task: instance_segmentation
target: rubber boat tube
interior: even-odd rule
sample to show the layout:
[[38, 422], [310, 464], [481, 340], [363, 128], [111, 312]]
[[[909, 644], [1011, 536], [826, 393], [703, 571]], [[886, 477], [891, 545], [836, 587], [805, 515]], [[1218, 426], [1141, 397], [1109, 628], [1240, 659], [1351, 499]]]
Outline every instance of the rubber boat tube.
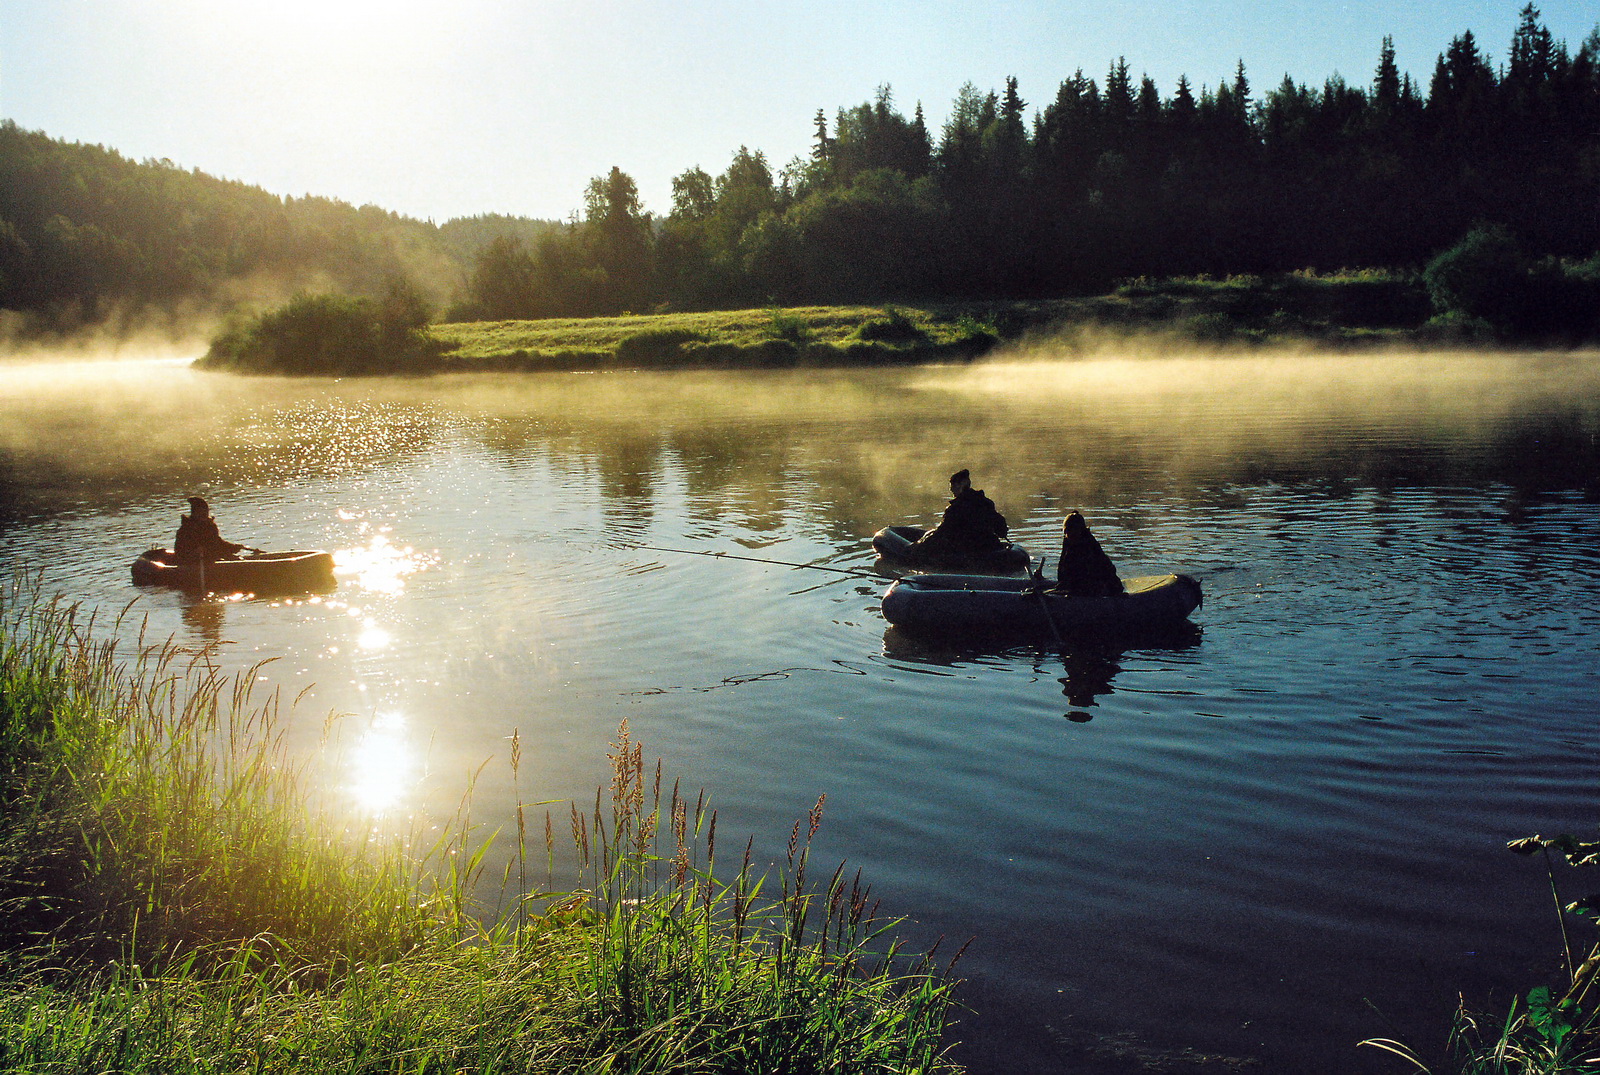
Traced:
[[297, 551], [262, 554], [244, 559], [211, 561], [205, 564], [179, 563], [170, 549], [147, 550], [132, 563], [132, 583], [143, 586], [158, 585], [193, 591], [220, 593], [285, 594], [301, 592], [327, 592], [335, 587], [332, 555], [324, 551]]
[[1126, 579], [1124, 595], [1102, 598], [1075, 598], [1041, 587], [1037, 579], [945, 574], [906, 576], [890, 586], [881, 603], [887, 622], [910, 632], [946, 635], [1029, 635], [1042, 637], [1141, 631], [1178, 626], [1203, 602], [1200, 584], [1190, 576], [1178, 574]]
[[888, 526], [873, 535], [872, 547], [886, 561], [897, 566], [952, 571], [988, 572], [1006, 574], [1028, 569], [1031, 563], [1030, 553], [1021, 546], [1009, 543], [989, 552], [974, 555], [941, 553], [915, 543], [927, 532], [916, 526]]

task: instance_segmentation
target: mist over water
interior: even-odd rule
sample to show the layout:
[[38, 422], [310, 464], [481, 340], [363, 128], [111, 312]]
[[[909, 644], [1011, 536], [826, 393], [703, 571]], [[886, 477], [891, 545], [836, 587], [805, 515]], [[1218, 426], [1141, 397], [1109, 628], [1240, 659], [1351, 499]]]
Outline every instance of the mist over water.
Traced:
[[[1507, 838], [1593, 826], [1600, 661], [1600, 355], [1130, 356], [888, 370], [462, 377], [397, 382], [243, 379], [159, 363], [0, 366], [0, 561], [41, 571], [45, 586], [195, 647], [214, 642], [228, 668], [276, 657], [261, 674], [301, 700], [293, 738], [314, 752], [328, 711], [346, 712], [346, 756], [321, 770], [357, 813], [385, 824], [449, 812], [481, 762], [473, 814], [492, 829], [513, 815], [507, 737], [523, 738], [523, 799], [591, 798], [620, 719], [689, 786], [709, 789], [723, 834], [755, 833], [757, 854], [780, 857], [791, 821], [828, 793], [818, 854], [858, 865], [917, 940], [970, 937], [964, 1058], [978, 1071], [1058, 1070], [1083, 1035], [1133, 1033], [1154, 1049], [1185, 1046], [1267, 1058], [1269, 1071], [1393, 1071], [1357, 1039], [1399, 1035], [1424, 1048], [1441, 1043], [1457, 992], [1502, 1005], [1554, 966], [1559, 944], [1542, 874], [1500, 849]], [[868, 536], [883, 524], [934, 521], [956, 468], [968, 466], [1034, 554], [1054, 557], [1065, 512], [1082, 510], [1125, 576], [1182, 570], [1201, 578], [1207, 597], [1192, 637], [1131, 649], [934, 646], [885, 629], [877, 580], [647, 549], [640, 545], [869, 569]], [[131, 587], [127, 565], [146, 546], [170, 543], [185, 496], [207, 495], [227, 537], [261, 547], [334, 549], [341, 585], [316, 599], [203, 601]]]

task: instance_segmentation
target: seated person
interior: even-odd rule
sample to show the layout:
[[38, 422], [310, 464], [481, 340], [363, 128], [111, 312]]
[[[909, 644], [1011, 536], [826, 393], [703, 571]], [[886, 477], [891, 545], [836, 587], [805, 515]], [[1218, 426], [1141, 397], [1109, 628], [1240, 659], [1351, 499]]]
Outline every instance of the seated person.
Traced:
[[182, 517], [174, 544], [175, 559], [181, 563], [208, 562], [237, 559], [246, 546], [226, 541], [221, 537], [217, 523], [210, 514], [207, 502], [201, 497], [191, 497], [188, 501], [192, 512]]
[[1063, 544], [1057, 568], [1058, 588], [1069, 597], [1104, 597], [1124, 594], [1124, 588], [1114, 565], [1090, 531], [1081, 513], [1073, 512], [1066, 518], [1063, 528]]
[[971, 555], [992, 552], [1006, 545], [1008, 528], [1005, 518], [983, 491], [971, 488], [969, 470], [962, 469], [950, 477], [951, 498], [938, 525], [925, 533], [916, 543], [916, 548], [930, 555]]

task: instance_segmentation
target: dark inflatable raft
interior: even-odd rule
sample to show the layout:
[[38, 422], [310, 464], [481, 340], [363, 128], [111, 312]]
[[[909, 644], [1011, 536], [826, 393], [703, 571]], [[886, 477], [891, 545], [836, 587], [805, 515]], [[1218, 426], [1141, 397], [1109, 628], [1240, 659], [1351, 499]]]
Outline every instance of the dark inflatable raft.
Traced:
[[1028, 569], [1032, 561], [1029, 552], [1021, 546], [1009, 543], [991, 552], [974, 555], [941, 553], [915, 543], [927, 532], [922, 528], [911, 526], [889, 526], [873, 535], [872, 546], [880, 557], [896, 566], [928, 570], [1009, 573]]
[[238, 560], [220, 560], [203, 564], [179, 563], [168, 549], [151, 549], [137, 557], [132, 566], [132, 579], [135, 585], [158, 585], [195, 591], [218, 593], [287, 594], [303, 592], [324, 592], [335, 588], [333, 557], [325, 551], [297, 551], [261, 554]]
[[888, 589], [881, 604], [885, 619], [897, 627], [919, 633], [949, 635], [1029, 635], [1042, 637], [1150, 631], [1179, 626], [1202, 602], [1201, 584], [1184, 574], [1124, 579], [1125, 594], [1106, 598], [1071, 597], [1042, 587], [1037, 579], [945, 574], [902, 577]]

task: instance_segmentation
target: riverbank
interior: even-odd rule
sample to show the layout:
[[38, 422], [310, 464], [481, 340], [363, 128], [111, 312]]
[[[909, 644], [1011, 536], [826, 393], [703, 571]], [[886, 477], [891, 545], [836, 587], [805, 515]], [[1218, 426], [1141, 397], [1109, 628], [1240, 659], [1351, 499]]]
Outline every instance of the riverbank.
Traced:
[[584, 318], [427, 324], [413, 306], [308, 295], [220, 335], [197, 366], [250, 373], [357, 375], [501, 371], [521, 372], [626, 369], [848, 367], [972, 360], [1004, 347], [1073, 354], [1157, 343], [1164, 349], [1281, 349], [1290, 351], [1491, 346], [1501, 342], [1488, 324], [1461, 316], [1435, 317], [1427, 291], [1417, 275], [1367, 269], [1324, 277], [1309, 272], [1272, 277], [1184, 278], [1130, 281], [1106, 295], [1033, 300], [747, 309]]
[[[768, 897], [752, 863], [716, 866], [714, 813], [664, 787], [623, 726], [612, 749], [609, 795], [597, 794], [594, 809], [542, 817], [518, 803], [515, 847], [502, 884], [481, 876], [488, 843], [459, 815], [434, 839], [385, 840], [311, 784], [284, 751], [275, 698], [256, 704], [249, 696], [259, 665], [225, 681], [212, 672], [213, 652], [141, 643], [126, 657], [79, 615], [6, 582], [0, 600], [0, 854], [0, 1067], [10, 1070], [347, 1072], [537, 1070], [550, 1072], [704, 1070], [952, 1071], [940, 1045], [953, 979], [929, 959], [898, 959], [864, 889], [837, 873], [821, 888], [807, 883], [810, 839], [821, 820], [821, 801], [800, 824]], [[570, 884], [530, 883], [530, 875], [553, 875], [558, 858], [576, 858]], [[572, 855], [556, 855], [555, 824], [572, 831]], [[513, 735], [510, 763], [515, 776], [521, 747]]]
[[1425, 290], [1414, 278], [1382, 271], [1327, 276], [1196, 278], [1129, 282], [1110, 294], [1087, 297], [971, 303], [778, 308], [578, 319], [450, 323], [430, 326], [429, 335], [444, 346], [441, 369], [538, 371], [563, 369], [812, 366], [848, 366], [958, 360], [979, 357], [1003, 345], [1089, 346], [1102, 344], [1108, 336], [1160, 336], [1173, 343], [1200, 346], [1264, 346], [1341, 348], [1471, 342], [1482, 333], [1428, 325], [1431, 310]]

